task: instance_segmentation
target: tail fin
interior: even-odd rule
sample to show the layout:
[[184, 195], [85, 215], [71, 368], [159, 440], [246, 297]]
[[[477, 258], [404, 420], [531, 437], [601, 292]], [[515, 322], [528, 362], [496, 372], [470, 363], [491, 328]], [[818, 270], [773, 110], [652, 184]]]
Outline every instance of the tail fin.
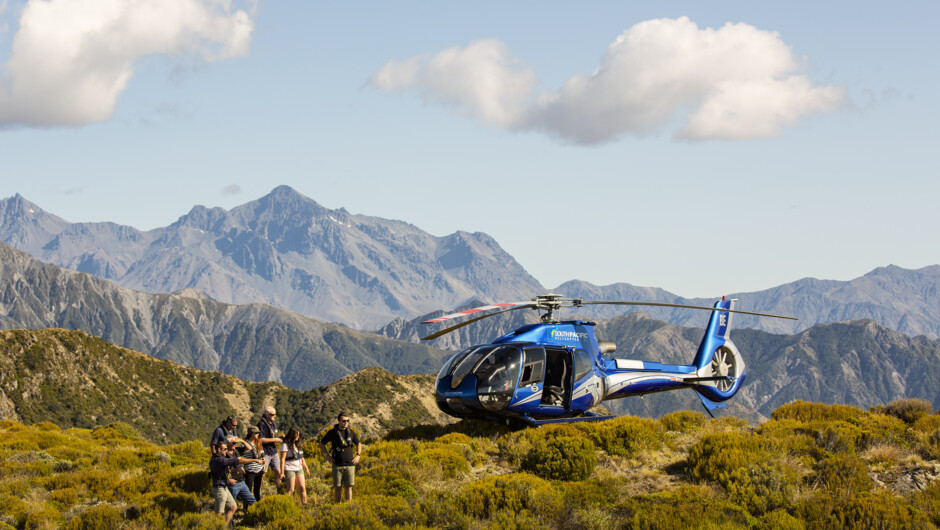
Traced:
[[[712, 312], [705, 334], [693, 362], [699, 376], [704, 377], [727, 377], [727, 379], [704, 381], [694, 387], [707, 409], [722, 407], [722, 403], [736, 394], [746, 376], [745, 362], [729, 337], [732, 313], [718, 310]], [[733, 310], [736, 300], [721, 299], [713, 306], [718, 309]]]

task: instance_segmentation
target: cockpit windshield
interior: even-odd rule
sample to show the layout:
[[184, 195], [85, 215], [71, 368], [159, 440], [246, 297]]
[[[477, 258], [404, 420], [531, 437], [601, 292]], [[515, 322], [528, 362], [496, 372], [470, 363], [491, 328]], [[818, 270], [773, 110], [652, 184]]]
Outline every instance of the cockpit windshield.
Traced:
[[490, 352], [486, 357], [482, 359], [474, 371], [478, 381], [477, 386], [477, 396], [484, 408], [491, 410], [500, 410], [506, 407], [510, 402], [521, 371], [522, 352], [518, 348], [504, 346]]

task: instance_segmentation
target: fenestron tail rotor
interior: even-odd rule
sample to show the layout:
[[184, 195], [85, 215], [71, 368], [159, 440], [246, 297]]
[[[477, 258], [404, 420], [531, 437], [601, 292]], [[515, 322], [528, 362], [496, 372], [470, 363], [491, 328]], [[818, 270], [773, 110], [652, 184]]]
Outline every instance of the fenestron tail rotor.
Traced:
[[585, 300], [578, 298], [565, 298], [561, 295], [551, 293], [540, 295], [527, 302], [513, 302], [488, 305], [449, 314], [422, 322], [422, 324], [430, 324], [464, 317], [469, 315], [491, 310], [498, 310], [471, 319], [421, 338], [421, 340], [433, 340], [450, 332], [483, 319], [517, 309], [527, 308], [546, 311], [541, 316], [542, 323], [551, 323], [556, 322], [555, 310], [565, 307], [581, 307], [585, 305], [616, 305], [662, 307], [671, 307], [711, 311], [720, 311], [766, 317], [799, 320], [793, 317], [713, 307], [681, 304], [631, 301], [599, 301]]

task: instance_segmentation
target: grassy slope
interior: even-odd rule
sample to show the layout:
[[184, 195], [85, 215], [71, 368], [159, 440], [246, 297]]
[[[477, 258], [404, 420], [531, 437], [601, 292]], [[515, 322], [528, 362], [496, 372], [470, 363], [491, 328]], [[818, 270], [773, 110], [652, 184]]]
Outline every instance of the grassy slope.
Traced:
[[306, 391], [297, 391], [276, 383], [250, 383], [216, 372], [208, 372], [156, 359], [144, 354], [116, 346], [80, 331], [48, 329], [0, 331], [0, 417], [18, 420], [28, 424], [45, 421], [64, 427], [92, 428], [106, 426], [115, 421], [128, 423], [150, 440], [161, 443], [208, 439], [212, 430], [228, 414], [238, 414], [243, 423], [256, 423], [262, 406], [270, 404], [278, 408], [280, 425], [284, 428], [297, 425], [305, 435], [321, 431], [341, 409], [357, 418], [369, 416], [373, 419], [359, 426], [364, 436], [379, 437], [389, 430], [416, 423], [448, 422], [432, 403], [417, 402], [413, 397], [431, 392], [433, 377], [425, 375], [398, 376], [377, 368], [368, 368], [342, 379], [333, 385]]

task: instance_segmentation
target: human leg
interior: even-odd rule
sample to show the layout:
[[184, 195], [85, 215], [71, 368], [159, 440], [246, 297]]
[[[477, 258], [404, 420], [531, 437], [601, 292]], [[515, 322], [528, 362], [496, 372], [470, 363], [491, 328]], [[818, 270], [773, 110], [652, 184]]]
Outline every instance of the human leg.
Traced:
[[295, 488], [295, 472], [290, 470], [285, 472], [285, 482], [287, 489], [286, 495], [293, 496]]
[[261, 500], [261, 486], [264, 473], [265, 472], [261, 471], [257, 473], [247, 472], [245, 474], [245, 482], [252, 494], [256, 502]]
[[244, 481], [238, 481], [236, 484], [229, 486], [230, 491], [236, 500], [240, 499], [244, 501], [246, 509], [257, 501]]
[[305, 476], [303, 471], [301, 471], [294, 477], [296, 488], [300, 490], [302, 504], [307, 504], [307, 493], [305, 483]]

